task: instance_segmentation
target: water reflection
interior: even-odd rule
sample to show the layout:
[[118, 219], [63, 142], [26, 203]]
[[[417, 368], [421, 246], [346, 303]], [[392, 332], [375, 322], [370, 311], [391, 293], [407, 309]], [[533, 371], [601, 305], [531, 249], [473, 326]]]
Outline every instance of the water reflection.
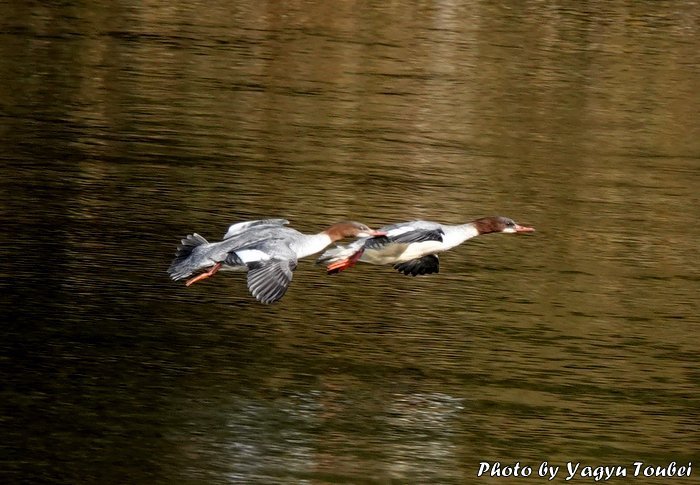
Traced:
[[[1, 177], [4, 258], [0, 258], [2, 326], [4, 459], [7, 481], [236, 483], [398, 481], [457, 483], [473, 480], [480, 460], [612, 463], [690, 461], [697, 442], [698, 348], [689, 337], [698, 327], [697, 211], [698, 201], [698, 9], [691, 3], [578, 4], [490, 2], [359, 5], [318, 2], [189, 2], [121, 2], [104, 5], [3, 5], [0, 20]], [[416, 217], [455, 223], [490, 214], [503, 214], [538, 228], [536, 237], [482, 237], [444, 255], [439, 276], [409, 279], [387, 267], [362, 266], [331, 279], [310, 261], [302, 261], [283, 304], [265, 307], [250, 299], [242, 275], [224, 275], [188, 289], [168, 281], [165, 272], [178, 238], [194, 230], [214, 239], [237, 220], [283, 215], [305, 233], [349, 217], [375, 226]]]

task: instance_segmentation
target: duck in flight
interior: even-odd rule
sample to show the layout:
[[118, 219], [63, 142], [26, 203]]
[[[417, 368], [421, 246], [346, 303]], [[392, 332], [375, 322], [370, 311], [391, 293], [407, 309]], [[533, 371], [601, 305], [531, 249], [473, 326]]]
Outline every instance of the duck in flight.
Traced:
[[191, 234], [181, 240], [168, 271], [173, 280], [187, 279], [186, 284], [188, 286], [212, 276], [219, 271], [247, 271], [247, 285], [252, 295], [261, 302], [267, 304], [274, 303], [283, 297], [288, 288], [299, 259], [319, 252], [332, 243], [348, 237], [368, 238], [385, 235], [380, 231], [376, 231], [363, 224], [352, 221], [336, 223], [318, 234], [305, 234], [286, 226], [289, 222], [284, 219], [265, 219], [238, 223], [231, 225], [221, 241], [211, 243], [197, 233]]
[[507, 217], [494, 216], [477, 219], [460, 225], [448, 225], [430, 221], [418, 220], [385, 226], [379, 229], [385, 236], [372, 238], [362, 237], [345, 246], [337, 246], [326, 251], [318, 258], [317, 263], [326, 264], [328, 274], [338, 273], [355, 265], [358, 261], [379, 265], [391, 264], [395, 269], [404, 274], [413, 276], [439, 273], [439, 259], [437, 253], [448, 250], [476, 236], [492, 233], [515, 233], [534, 232], [534, 228], [520, 225]]

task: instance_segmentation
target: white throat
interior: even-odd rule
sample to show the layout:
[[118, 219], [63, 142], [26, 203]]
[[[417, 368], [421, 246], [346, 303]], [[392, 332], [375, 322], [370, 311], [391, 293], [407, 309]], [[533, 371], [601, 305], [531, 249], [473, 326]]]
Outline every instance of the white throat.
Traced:
[[445, 250], [456, 246], [466, 241], [479, 235], [479, 231], [473, 223], [469, 223], [465, 224], [452, 226], [443, 226], [445, 233], [443, 237], [443, 242]]
[[291, 245], [298, 258], [302, 258], [319, 252], [326, 248], [332, 241], [329, 235], [324, 232], [313, 235], [303, 235], [296, 244]]

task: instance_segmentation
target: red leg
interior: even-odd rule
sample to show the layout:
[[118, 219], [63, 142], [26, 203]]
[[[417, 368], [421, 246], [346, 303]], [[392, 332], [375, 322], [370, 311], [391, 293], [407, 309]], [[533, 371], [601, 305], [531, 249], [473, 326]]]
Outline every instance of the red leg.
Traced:
[[352, 267], [358, 262], [364, 252], [364, 249], [361, 249], [348, 258], [333, 263], [327, 266], [327, 274], [336, 274]]
[[189, 286], [199, 281], [203, 280], [212, 276], [222, 267], [222, 263], [216, 263], [210, 270], [186, 281], [186, 286]]

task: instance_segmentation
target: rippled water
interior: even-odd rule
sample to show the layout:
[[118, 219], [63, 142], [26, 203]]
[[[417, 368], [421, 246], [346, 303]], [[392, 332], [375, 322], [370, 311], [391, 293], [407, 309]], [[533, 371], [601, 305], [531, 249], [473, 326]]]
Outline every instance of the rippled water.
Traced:
[[[497, 483], [499, 479], [476, 478], [480, 462], [610, 465], [693, 463], [700, 468], [698, 266], [700, 158], [700, 8], [696, 2], [305, 2], [123, 2], [105, 4], [29, 4], [11, 1], [0, 6], [0, 214], [3, 229], [0, 274], [2, 411], [0, 453], [2, 483]], [[215, 241], [235, 221], [280, 215], [307, 233], [348, 217], [376, 226], [420, 217], [454, 224], [488, 214], [504, 214], [539, 230], [530, 236], [487, 235], [444, 254], [439, 275], [410, 279], [386, 267], [362, 266], [330, 278], [311, 259], [300, 262], [289, 292], [279, 304], [264, 307], [250, 298], [241, 274], [223, 274], [187, 289], [164, 274], [179, 238], [194, 230]], [[696, 470], [681, 483], [699, 483]]]

